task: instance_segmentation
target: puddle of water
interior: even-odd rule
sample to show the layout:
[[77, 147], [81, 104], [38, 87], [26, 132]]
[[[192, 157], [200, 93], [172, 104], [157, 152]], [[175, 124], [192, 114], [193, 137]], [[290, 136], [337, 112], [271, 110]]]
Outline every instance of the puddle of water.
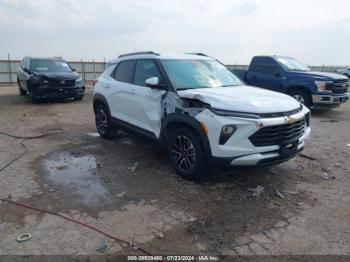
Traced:
[[76, 200], [87, 205], [92, 205], [104, 202], [109, 199], [109, 192], [102, 184], [98, 176], [93, 175], [96, 169], [96, 160], [92, 155], [76, 156], [67, 152], [58, 152], [51, 155], [49, 158], [44, 160], [44, 167], [48, 172], [48, 180], [57, 185], [61, 186], [78, 197]]

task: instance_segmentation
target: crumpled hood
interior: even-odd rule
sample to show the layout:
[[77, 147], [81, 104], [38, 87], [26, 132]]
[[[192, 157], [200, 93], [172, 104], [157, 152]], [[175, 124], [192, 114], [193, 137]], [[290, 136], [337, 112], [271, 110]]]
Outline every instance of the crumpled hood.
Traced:
[[76, 72], [35, 72], [36, 75], [40, 76], [44, 76], [48, 78], [57, 79], [75, 79], [79, 78], [80, 75]]
[[197, 99], [203, 102], [210, 104], [211, 107], [218, 109], [241, 112], [254, 113], [276, 113], [294, 110], [300, 107], [300, 103], [291, 97], [281, 93], [275, 92], [260, 88], [248, 86], [234, 86], [230, 87], [207, 88], [179, 90], [178, 95], [184, 98]]
[[335, 73], [320, 72], [312, 71], [294, 71], [289, 73], [292, 75], [297, 75], [309, 77], [315, 78], [319, 78], [321, 80], [347, 80], [347, 77], [343, 75]]

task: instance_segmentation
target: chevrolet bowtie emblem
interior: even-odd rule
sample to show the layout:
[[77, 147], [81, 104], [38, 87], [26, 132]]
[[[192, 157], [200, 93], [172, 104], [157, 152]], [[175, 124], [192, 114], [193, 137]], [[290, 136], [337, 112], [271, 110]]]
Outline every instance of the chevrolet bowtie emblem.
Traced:
[[287, 123], [290, 124], [294, 123], [298, 120], [296, 118], [292, 117], [287, 117]]
[[60, 82], [63, 86], [65, 84], [65, 80], [61, 80]]

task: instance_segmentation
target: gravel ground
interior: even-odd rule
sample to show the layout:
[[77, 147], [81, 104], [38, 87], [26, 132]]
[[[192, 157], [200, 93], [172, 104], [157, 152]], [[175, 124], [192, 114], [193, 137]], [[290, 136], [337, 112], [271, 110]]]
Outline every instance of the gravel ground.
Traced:
[[[82, 101], [51, 102], [34, 104], [26, 97], [19, 97], [16, 86], [0, 86], [0, 132], [21, 136], [48, 135], [34, 139], [23, 139], [0, 135], [0, 168], [26, 150], [22, 157], [0, 172], [0, 198], [8, 198], [23, 203], [65, 214], [95, 226], [128, 241], [132, 239], [137, 246], [141, 246], [156, 255], [164, 254], [259, 255], [350, 255], [350, 249], [350, 188], [350, 132], [350, 103], [329, 111], [313, 112], [311, 122], [312, 134], [303, 153], [313, 159], [298, 156], [287, 162], [271, 168], [246, 170], [214, 175], [198, 184], [185, 181], [176, 175], [169, 166], [165, 155], [155, 144], [143, 138], [119, 131], [114, 141], [103, 141], [96, 133], [91, 101], [91, 87]], [[25, 209], [1, 202], [0, 207], [0, 255], [20, 254], [25, 255], [45, 254], [86, 255], [101, 254], [95, 249], [104, 239], [108, 245], [102, 254], [119, 254], [140, 255], [140, 251], [133, 250], [127, 245], [110, 239], [94, 231], [69, 222], [53, 215]], [[255, 188], [258, 184], [266, 189], [257, 200], [247, 188]], [[32, 233], [32, 239], [18, 244], [16, 240], [18, 235], [27, 232]]]

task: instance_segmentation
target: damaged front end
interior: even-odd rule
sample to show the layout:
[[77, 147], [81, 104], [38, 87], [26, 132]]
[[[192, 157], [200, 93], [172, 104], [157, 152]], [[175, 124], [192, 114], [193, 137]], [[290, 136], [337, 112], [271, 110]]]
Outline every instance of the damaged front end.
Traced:
[[50, 78], [44, 75], [33, 75], [28, 81], [28, 86], [31, 97], [38, 99], [49, 99], [72, 98], [78, 98], [84, 95], [85, 88], [84, 83], [81, 77], [72, 79], [63, 78]]

